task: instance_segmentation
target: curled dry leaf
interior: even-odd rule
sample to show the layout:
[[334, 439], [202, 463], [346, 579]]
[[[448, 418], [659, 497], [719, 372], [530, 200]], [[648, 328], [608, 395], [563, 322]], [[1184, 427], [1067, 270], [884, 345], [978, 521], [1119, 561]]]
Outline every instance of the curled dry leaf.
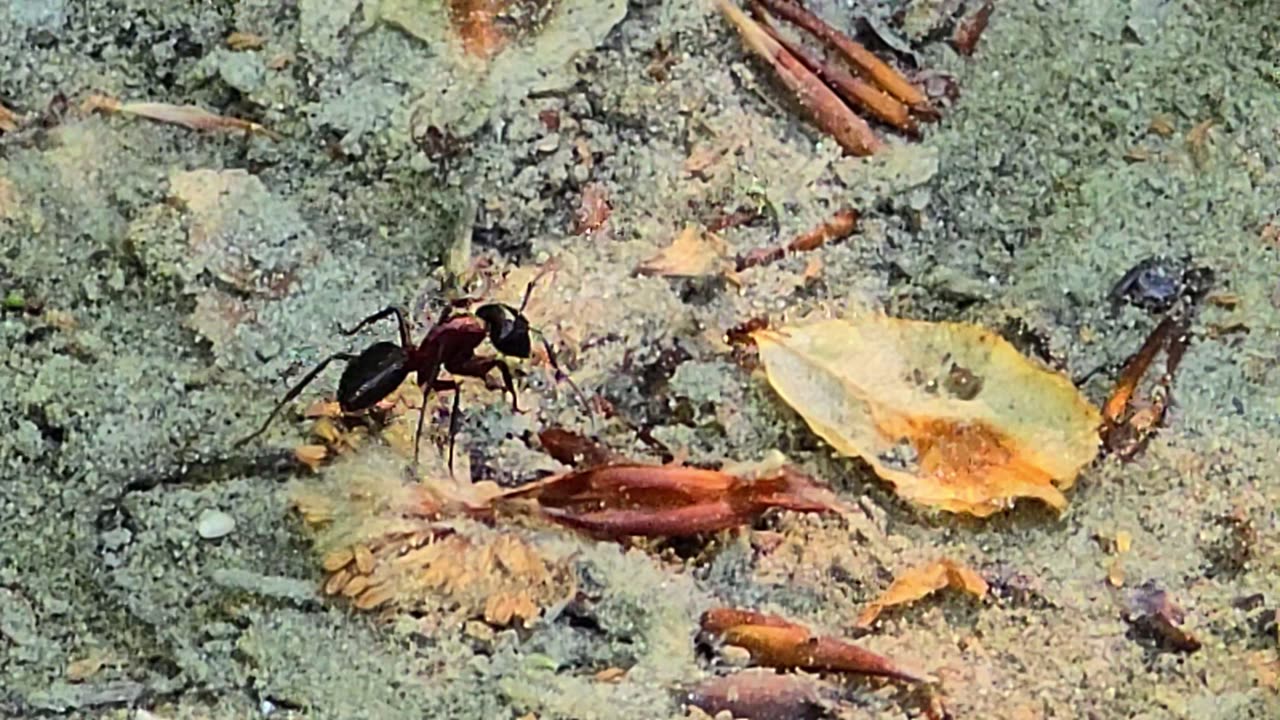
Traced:
[[671, 277], [702, 277], [721, 275], [733, 266], [726, 258], [727, 251], [724, 243], [718, 236], [690, 223], [679, 233], [670, 246], [639, 265], [636, 271], [642, 275], [655, 275]]
[[146, 102], [123, 103], [117, 99], [100, 95], [91, 95], [82, 105], [82, 112], [100, 112], [128, 114], [170, 124], [180, 125], [191, 129], [205, 131], [236, 131], [265, 136], [273, 140], [281, 140], [281, 135], [257, 123], [237, 118], [218, 115], [196, 106]]
[[960, 589], [978, 598], [984, 597], [988, 589], [988, 583], [974, 570], [948, 559], [942, 559], [907, 571], [898, 576], [886, 591], [863, 611], [856, 620], [855, 625], [862, 628], [870, 627], [885, 607], [913, 602], [948, 586]]
[[703, 631], [722, 639], [725, 643], [742, 647], [749, 651], [753, 661], [761, 665], [777, 668], [843, 672], [917, 682], [924, 681], [923, 675], [902, 668], [889, 659], [833, 637], [816, 635], [804, 626], [774, 615], [755, 611], [729, 608], [713, 608], [700, 618]]
[[868, 315], [852, 319], [826, 321], [753, 334], [771, 386], [822, 438], [843, 454], [861, 457], [904, 498], [931, 507], [985, 517], [1010, 506], [1018, 497], [1034, 497], [1061, 511], [1068, 502], [1062, 492], [1098, 453], [1100, 414], [1065, 377], [1025, 359], [1010, 343], [983, 328], [957, 323], [933, 323]]
[[838, 509], [841, 505], [832, 493], [792, 467], [783, 467], [751, 479], [717, 471], [671, 465], [660, 466], [625, 463], [589, 468], [552, 477], [505, 493], [505, 500], [533, 499], [544, 516], [558, 523], [602, 537], [654, 536], [677, 537], [724, 530], [750, 523], [769, 509], [776, 508], [804, 512], [824, 512]]

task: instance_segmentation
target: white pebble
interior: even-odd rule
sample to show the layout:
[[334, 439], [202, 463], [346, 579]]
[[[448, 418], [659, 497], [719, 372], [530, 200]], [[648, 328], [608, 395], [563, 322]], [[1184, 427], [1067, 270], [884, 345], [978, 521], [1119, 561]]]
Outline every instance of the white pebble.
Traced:
[[201, 538], [212, 540], [223, 537], [231, 533], [235, 527], [235, 521], [233, 517], [224, 512], [216, 510], [205, 510], [200, 515], [197, 521], [197, 531]]

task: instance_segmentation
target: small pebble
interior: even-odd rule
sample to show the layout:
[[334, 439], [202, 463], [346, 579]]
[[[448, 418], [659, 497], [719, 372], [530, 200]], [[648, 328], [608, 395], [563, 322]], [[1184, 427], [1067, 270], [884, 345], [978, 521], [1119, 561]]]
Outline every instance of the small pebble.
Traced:
[[235, 527], [235, 521], [233, 517], [224, 512], [216, 510], [204, 510], [197, 520], [197, 531], [201, 538], [210, 540], [221, 538], [231, 533]]

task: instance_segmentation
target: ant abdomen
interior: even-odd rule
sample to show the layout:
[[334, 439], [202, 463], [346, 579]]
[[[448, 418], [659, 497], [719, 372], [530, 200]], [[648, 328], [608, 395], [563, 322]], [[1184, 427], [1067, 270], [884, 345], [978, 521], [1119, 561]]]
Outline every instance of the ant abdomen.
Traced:
[[383, 341], [372, 344], [347, 365], [339, 381], [337, 399], [344, 412], [355, 412], [369, 408], [392, 393], [405, 380], [409, 371], [406, 366], [407, 354], [397, 343]]

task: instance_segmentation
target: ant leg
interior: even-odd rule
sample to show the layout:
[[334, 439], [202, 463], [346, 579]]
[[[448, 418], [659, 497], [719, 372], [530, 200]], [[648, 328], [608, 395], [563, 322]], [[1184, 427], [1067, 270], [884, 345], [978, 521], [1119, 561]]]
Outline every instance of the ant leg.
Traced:
[[551, 344], [541, 332], [537, 331], [538, 336], [547, 354], [548, 359], [554, 371], [556, 382], [564, 381], [570, 386], [594, 423], [594, 414], [588, 401], [585, 395], [567, 373], [563, 371], [557, 359]]
[[448, 468], [451, 478], [453, 475], [453, 468], [456, 436], [458, 428], [460, 415], [460, 391], [455, 384], [453, 402], [450, 414], [449, 433]]
[[515, 388], [514, 377], [509, 367], [501, 359], [490, 357], [473, 357], [464, 362], [445, 367], [455, 376], [463, 376], [484, 379], [496, 366], [502, 376], [504, 391], [511, 395], [513, 412], [520, 413], [517, 392]]
[[372, 324], [389, 316], [394, 315], [397, 321], [402, 347], [406, 349], [412, 347], [411, 335], [408, 323], [402, 310], [397, 306], [389, 306], [365, 318], [352, 328], [346, 330], [339, 325], [339, 332], [344, 335], [349, 336]]
[[308, 384], [313, 380], [334, 360], [350, 361], [356, 359], [355, 355], [348, 353], [335, 353], [322, 361], [289, 390], [282, 399], [273, 409], [260, 428], [250, 435], [236, 442], [234, 447], [240, 447], [264, 433], [281, 410], [290, 402], [295, 399]]
[[[458, 382], [450, 380], [441, 380], [437, 379], [431, 383], [429, 387], [423, 387], [423, 402], [415, 434], [414, 453], [414, 467], [417, 468], [419, 460], [421, 439], [426, 416], [428, 412], [428, 401], [431, 391], [442, 392], [455, 391], [455, 408], [457, 403]], [[450, 463], [450, 470], [452, 473], [452, 467]]]

